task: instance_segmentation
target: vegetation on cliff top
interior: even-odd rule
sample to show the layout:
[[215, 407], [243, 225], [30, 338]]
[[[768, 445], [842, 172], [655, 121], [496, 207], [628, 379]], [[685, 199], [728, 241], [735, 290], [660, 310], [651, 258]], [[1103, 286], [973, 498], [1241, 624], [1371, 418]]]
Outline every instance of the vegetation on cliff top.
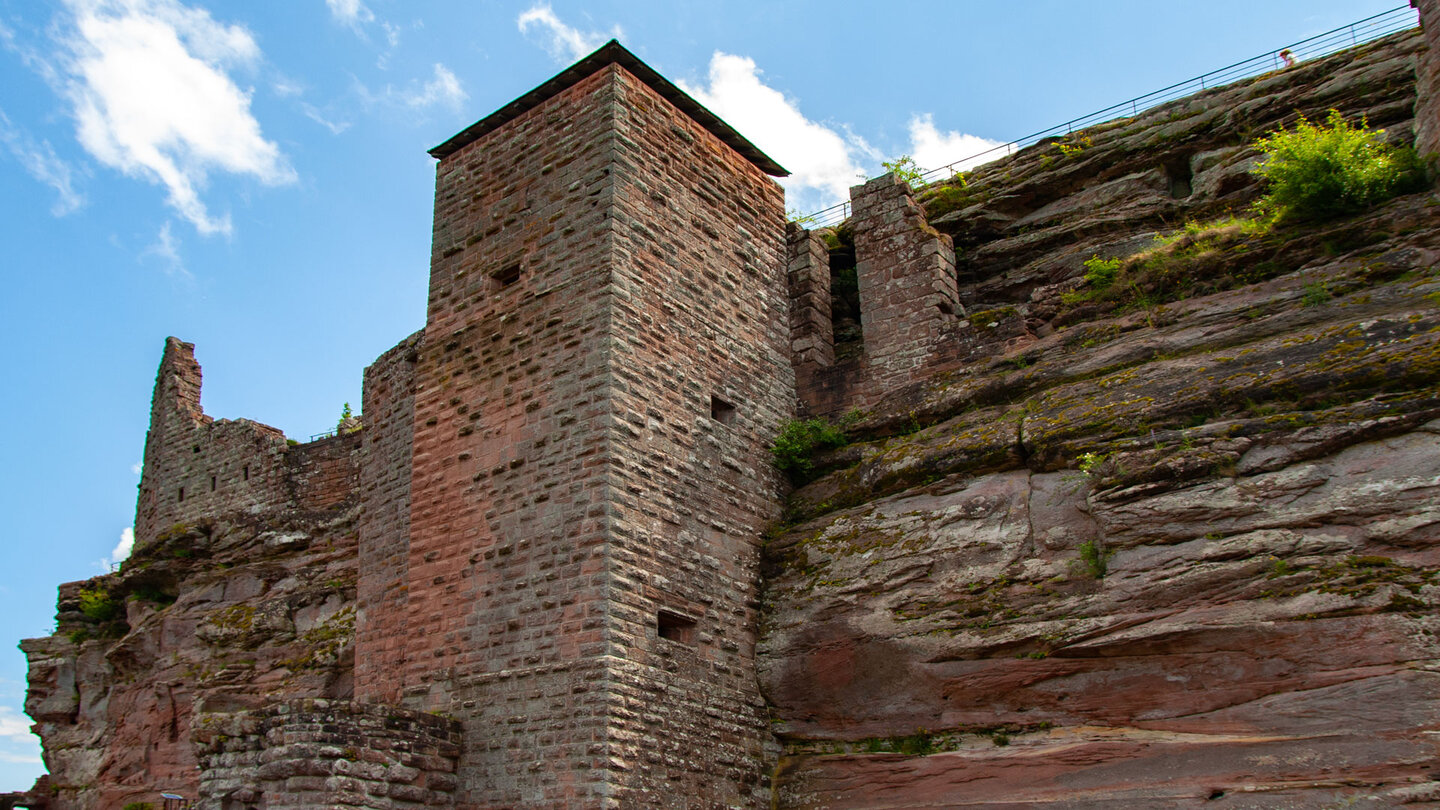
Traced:
[[1268, 182], [1268, 190], [1258, 206], [1260, 212], [1274, 217], [1276, 221], [1324, 219], [1358, 212], [1398, 195], [1421, 189], [1426, 181], [1422, 163], [1412, 147], [1391, 145], [1385, 141], [1384, 131], [1353, 126], [1337, 110], [1331, 109], [1325, 125], [1315, 124], [1302, 116], [1292, 131], [1282, 128], [1260, 139], [1255, 146], [1266, 156], [1253, 171]]

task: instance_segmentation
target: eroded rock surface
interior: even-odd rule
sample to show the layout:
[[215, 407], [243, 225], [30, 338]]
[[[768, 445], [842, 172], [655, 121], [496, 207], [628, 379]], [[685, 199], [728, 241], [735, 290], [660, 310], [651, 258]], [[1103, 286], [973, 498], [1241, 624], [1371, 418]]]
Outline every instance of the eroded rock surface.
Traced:
[[[57, 633], [21, 643], [31, 663], [26, 707], [43, 742], [54, 808], [118, 808], [129, 802], [156, 801], [154, 785], [193, 798], [199, 788], [200, 764], [192, 738], [198, 718], [207, 712], [224, 713], [256, 708], [291, 697], [348, 697], [351, 690], [355, 587], [355, 505], [326, 512], [242, 515], [176, 527], [136, 551], [119, 573], [61, 587]], [[97, 603], [118, 606], [114, 618], [96, 621]]]
[[[785, 752], [775, 773], [779, 808], [1440, 806], [1440, 641], [1440, 242], [1434, 193], [1413, 194], [1351, 219], [1266, 229], [1215, 220], [1246, 213], [1256, 196], [1253, 138], [1301, 112], [1316, 118], [1332, 107], [1410, 140], [1417, 33], [1172, 104], [979, 169], [961, 185], [923, 192], [932, 222], [959, 246], [966, 359], [847, 422], [853, 444], [817, 459], [819, 476], [793, 493], [789, 523], [768, 542], [761, 678]], [[1085, 260], [1143, 253], [1157, 257], [1136, 294], [1109, 299], [1088, 293]]]

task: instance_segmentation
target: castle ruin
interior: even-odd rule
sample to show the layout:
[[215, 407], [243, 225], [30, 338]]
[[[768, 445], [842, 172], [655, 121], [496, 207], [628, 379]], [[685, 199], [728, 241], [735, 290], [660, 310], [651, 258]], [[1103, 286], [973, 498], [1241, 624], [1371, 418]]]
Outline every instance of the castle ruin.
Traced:
[[[864, 663], [855, 639], [829, 635], [767, 667], [764, 620], [774, 649], [835, 628], [782, 627], [817, 594], [850, 581], [812, 573], [840, 562], [791, 548], [844, 532], [819, 523], [791, 531], [770, 555], [775, 593], [761, 594], [764, 534], [780, 523], [790, 485], [773, 466], [769, 446], [787, 419], [869, 408], [893, 421], [941, 411], [931, 381], [1035, 346], [1042, 338], [1012, 311], [975, 309], [957, 277], [955, 236], [937, 229], [905, 182], [890, 174], [852, 189], [858, 342], [837, 337], [831, 244], [787, 219], [775, 161], [614, 41], [432, 150], [438, 160], [427, 323], [364, 370], [363, 424], [302, 445], [253, 420], [213, 420], [200, 409], [201, 372], [191, 345], [169, 338], [156, 383], [135, 527], [137, 555], [182, 557], [230, 531], [258, 555], [303, 546], [315, 571], [353, 570], [353, 582], [318, 574], [288, 598], [285, 617], [231, 607], [188, 629], [217, 645], [275, 626], [309, 649], [277, 663], [284, 680], [250, 681], [256, 662], [232, 661], [205, 677], [220, 685], [200, 700], [179, 677], [108, 707], [76, 690], [87, 667], [119, 678], [157, 665], [151, 648], [125, 640], [79, 654], [60, 637], [30, 640], [32, 713], [40, 723], [65, 723], [93, 708], [145, 743], [127, 761], [57, 789], [53, 807], [110, 807], [169, 785], [208, 810], [344, 807], [568, 808], [824, 806], [845, 795], [891, 807], [823, 767], [803, 771], [810, 744], [861, 728], [873, 747], [889, 727], [863, 712], [783, 746], [776, 731], [826, 725], [828, 697], [891, 678], [899, 691], [912, 687], [896, 661]], [[865, 502], [822, 482], [782, 517], [795, 524]], [[214, 604], [244, 600], [299, 571], [290, 568], [259, 584], [210, 582]], [[132, 593], [172, 589], [164, 564], [125, 572]], [[988, 459], [1028, 452], [1025, 432], [997, 418], [990, 427], [1007, 435]], [[46, 750], [51, 772], [95, 770], [72, 749]], [[85, 582], [61, 586], [61, 626], [77, 614]], [[143, 626], [165, 608], [131, 601], [125, 629]], [[874, 466], [868, 492], [879, 499], [900, 461]], [[1123, 182], [1165, 186], [1165, 173], [1152, 166]], [[1157, 206], [1190, 204], [1170, 186], [1152, 193]], [[881, 565], [895, 536], [859, 554]], [[922, 716], [951, 720], [967, 711], [949, 703]], [[943, 478], [960, 454], [926, 457]], [[1050, 467], [1026, 486], [1061, 488]], [[933, 575], [899, 569], [894, 587]], [[907, 773], [896, 782], [923, 784], [934, 775]], [[1435, 113], [1422, 81], [1418, 109]], [[906, 714], [907, 734], [930, 735]], [[1440, 61], [1421, 47], [1421, 70]], [[904, 618], [926, 621], [924, 601]], [[882, 439], [899, 432], [877, 418]]]

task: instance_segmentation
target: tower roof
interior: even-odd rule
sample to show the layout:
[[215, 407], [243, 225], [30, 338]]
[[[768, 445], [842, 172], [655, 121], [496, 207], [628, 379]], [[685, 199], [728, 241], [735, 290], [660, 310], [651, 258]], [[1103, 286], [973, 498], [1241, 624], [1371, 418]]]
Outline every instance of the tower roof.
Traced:
[[540, 85], [467, 128], [428, 152], [441, 160], [610, 64], [618, 64], [767, 174], [777, 177], [789, 176], [788, 172], [717, 116], [622, 46], [614, 38], [601, 47]]

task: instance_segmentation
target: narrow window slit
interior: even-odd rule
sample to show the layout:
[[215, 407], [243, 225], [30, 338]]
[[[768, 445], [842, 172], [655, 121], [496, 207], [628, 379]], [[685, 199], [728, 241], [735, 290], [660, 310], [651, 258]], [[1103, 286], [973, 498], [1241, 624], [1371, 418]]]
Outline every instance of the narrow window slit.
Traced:
[[495, 283], [495, 289], [507, 287], [519, 281], [521, 274], [521, 266], [519, 262], [506, 265], [500, 269], [493, 272], [490, 276]]
[[217, 476], [213, 475], [210, 478], [210, 491], [212, 492], [216, 491], [217, 487]]
[[185, 491], [184, 487], [180, 487], [178, 491], [178, 502], [183, 502], [185, 498]]
[[657, 614], [657, 633], [659, 637], [671, 640], [682, 644], [693, 645], [697, 622], [695, 620], [679, 614], [664, 610], [660, 610]]
[[712, 396], [711, 401], [711, 418], [723, 424], [729, 424], [733, 422], [735, 417], [736, 409], [735, 405], [716, 396]]

